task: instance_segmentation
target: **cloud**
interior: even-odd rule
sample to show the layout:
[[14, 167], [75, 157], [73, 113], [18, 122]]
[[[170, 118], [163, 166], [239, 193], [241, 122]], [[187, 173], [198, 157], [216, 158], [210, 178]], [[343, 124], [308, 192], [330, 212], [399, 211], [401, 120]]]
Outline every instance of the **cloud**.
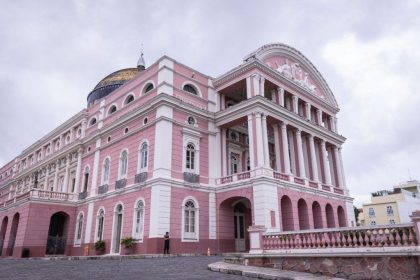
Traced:
[[328, 43], [323, 50], [323, 56], [338, 74], [341, 78], [340, 95], [341, 103], [340, 124], [341, 132], [349, 139], [344, 147], [345, 155], [344, 159], [347, 169], [347, 181], [352, 193], [357, 194], [363, 193], [368, 189], [389, 188], [395, 183], [408, 179], [408, 172], [409, 168], [413, 177], [420, 178], [420, 137], [416, 128], [420, 122], [420, 111], [417, 107], [420, 103], [420, 84], [416, 77], [420, 76], [420, 69], [416, 66], [420, 64], [420, 51], [417, 47], [420, 43], [420, 32], [418, 28], [413, 28], [397, 34], [392, 34], [369, 41], [362, 41], [353, 33], [345, 34], [339, 38]]

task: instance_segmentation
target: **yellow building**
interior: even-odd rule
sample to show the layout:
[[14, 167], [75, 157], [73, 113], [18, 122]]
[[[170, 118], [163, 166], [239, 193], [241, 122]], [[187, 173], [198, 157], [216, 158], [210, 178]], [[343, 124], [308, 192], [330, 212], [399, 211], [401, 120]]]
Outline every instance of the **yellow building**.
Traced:
[[394, 186], [393, 191], [384, 190], [372, 193], [371, 202], [363, 205], [363, 212], [360, 213], [358, 219], [361, 225], [380, 225], [397, 224], [410, 222], [410, 218], [409, 215], [416, 210], [420, 210], [420, 199], [419, 195], [420, 191], [420, 184], [417, 180], [413, 180]]

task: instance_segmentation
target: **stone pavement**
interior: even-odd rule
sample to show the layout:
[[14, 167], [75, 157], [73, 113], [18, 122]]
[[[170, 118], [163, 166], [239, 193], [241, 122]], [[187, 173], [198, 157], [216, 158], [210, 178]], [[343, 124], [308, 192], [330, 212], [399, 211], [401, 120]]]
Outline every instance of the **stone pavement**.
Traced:
[[143, 280], [154, 279], [171, 279], [176, 280], [187, 279], [198, 279], [209, 280], [226, 279], [249, 280], [250, 278], [237, 275], [219, 273], [210, 271], [207, 267], [210, 263], [214, 263], [222, 260], [223, 256], [187, 256], [165, 257], [133, 258], [119, 258], [115, 255], [113, 259], [108, 258], [92, 259], [84, 258], [69, 260], [69, 258], [55, 259], [0, 259], [0, 279], [6, 279], [10, 280], [14, 279], [49, 280], [58, 279], [62, 280], [81, 279], [139, 279]]
[[263, 279], [280, 280], [338, 280], [343, 278], [337, 278], [325, 276], [315, 275], [307, 273], [300, 272], [279, 270], [280, 269], [266, 268], [249, 266], [234, 264], [226, 263], [221, 261], [211, 264], [209, 264], [208, 268], [213, 271], [230, 274], [248, 276], [248, 277], [242, 279], [246, 279], [249, 277]]

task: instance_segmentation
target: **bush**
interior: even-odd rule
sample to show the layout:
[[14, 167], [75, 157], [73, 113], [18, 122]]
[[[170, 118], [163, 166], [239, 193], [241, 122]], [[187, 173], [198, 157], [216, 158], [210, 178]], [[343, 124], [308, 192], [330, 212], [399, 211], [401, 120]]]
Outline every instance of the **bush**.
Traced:
[[122, 245], [126, 248], [132, 248], [134, 246], [135, 240], [134, 238], [130, 236], [131, 237], [125, 237], [121, 239], [121, 245]]
[[99, 251], [101, 251], [105, 250], [105, 242], [103, 240], [99, 240], [95, 242], [94, 245], [95, 249]]

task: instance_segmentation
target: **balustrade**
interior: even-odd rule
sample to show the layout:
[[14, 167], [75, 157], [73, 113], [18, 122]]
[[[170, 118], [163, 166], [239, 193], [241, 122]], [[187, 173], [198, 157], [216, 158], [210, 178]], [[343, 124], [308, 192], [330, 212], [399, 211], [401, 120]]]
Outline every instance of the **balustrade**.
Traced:
[[366, 227], [311, 230], [277, 233], [263, 234], [263, 250], [294, 249], [308, 249], [331, 248], [352, 248], [375, 247], [389, 247], [416, 246], [419, 244], [415, 233], [413, 224], [403, 224], [391, 226], [378, 226]]

